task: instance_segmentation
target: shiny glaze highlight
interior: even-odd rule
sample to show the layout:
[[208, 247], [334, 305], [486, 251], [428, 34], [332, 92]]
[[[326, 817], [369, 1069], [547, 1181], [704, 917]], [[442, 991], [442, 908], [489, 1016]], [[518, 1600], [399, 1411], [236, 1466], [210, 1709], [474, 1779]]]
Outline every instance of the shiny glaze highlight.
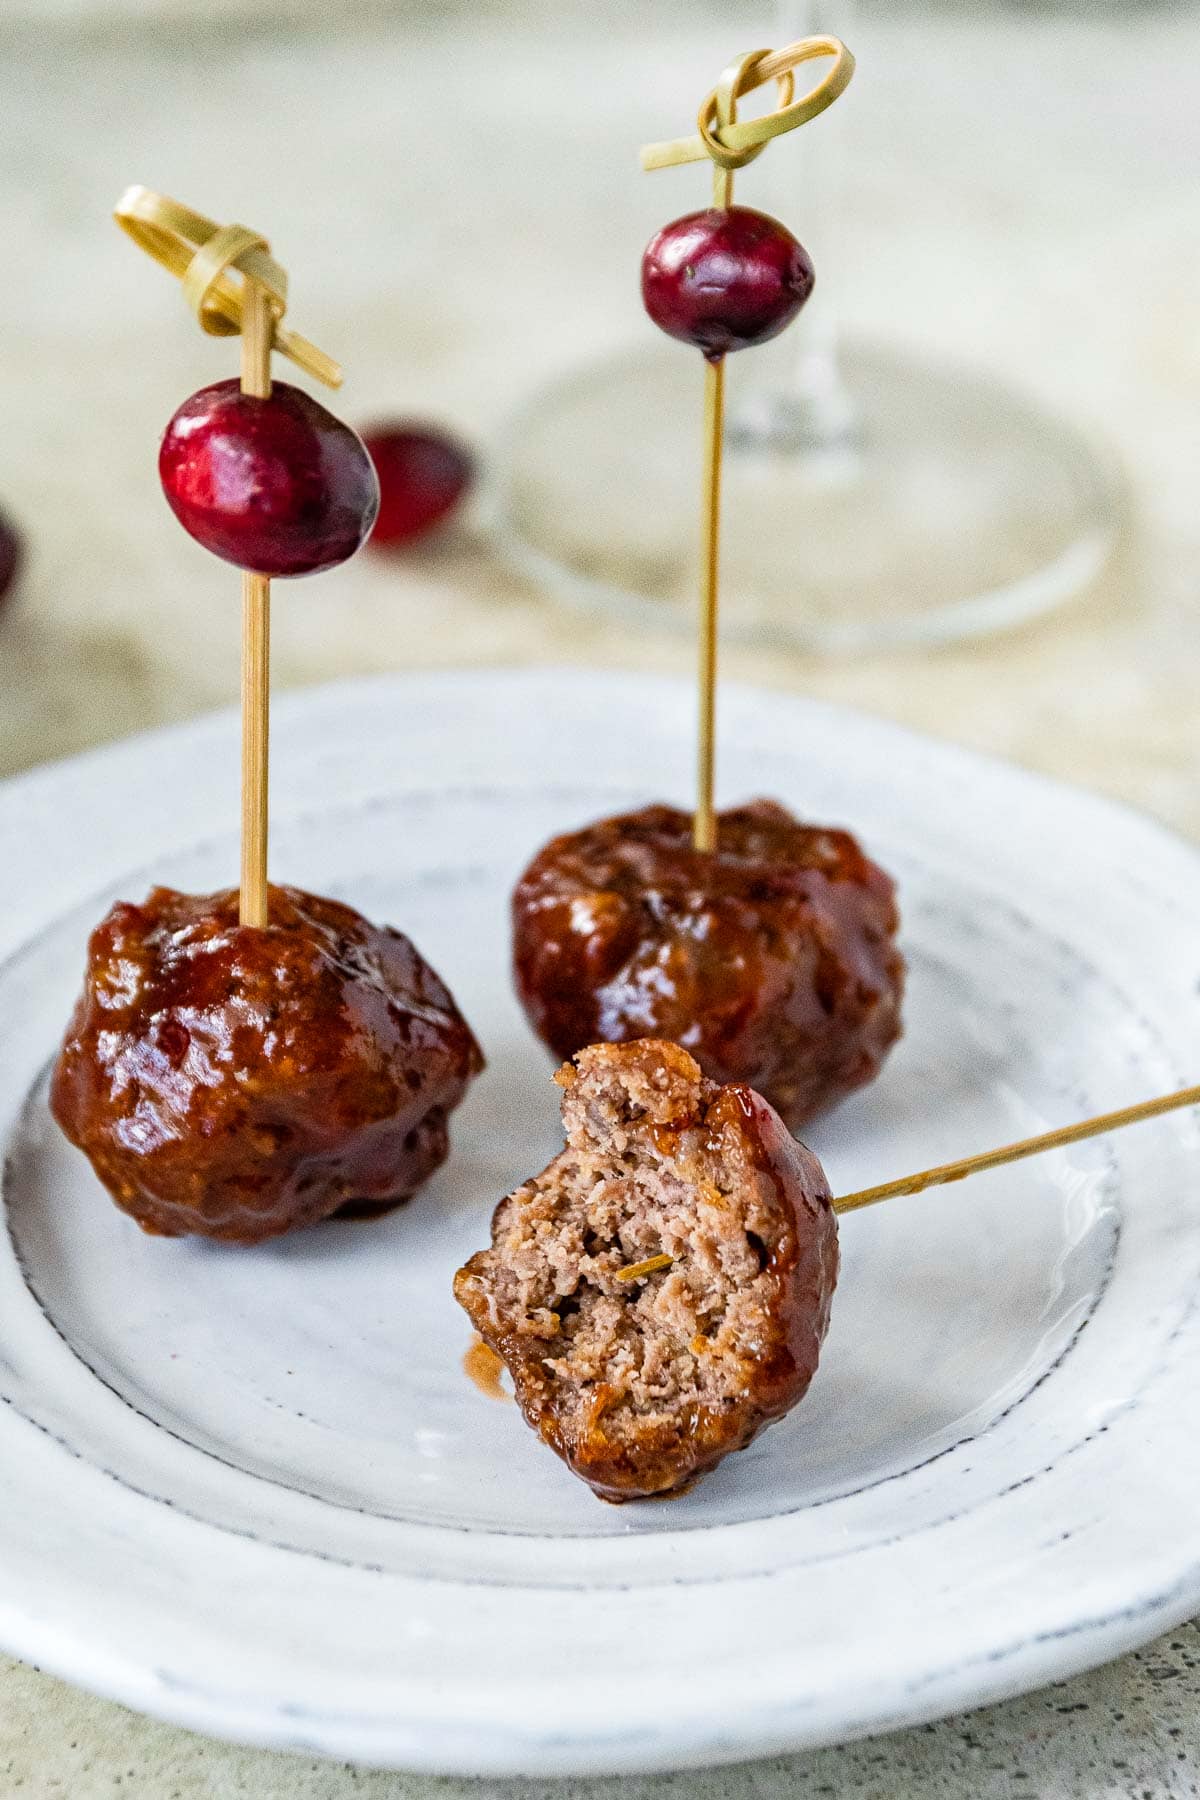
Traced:
[[345, 1210], [379, 1211], [410, 1197], [448, 1154], [448, 1116], [484, 1063], [478, 1045], [443, 983], [402, 933], [372, 924], [349, 907], [290, 888], [270, 889], [270, 926], [261, 930], [240, 926], [236, 889], [201, 897], [156, 887], [141, 906], [117, 903], [91, 935], [85, 982], [52, 1076], [51, 1108], [64, 1133], [85, 1152], [116, 1203], [151, 1234], [190, 1234], [253, 1243]]
[[551, 841], [534, 858], [516, 886], [512, 902], [515, 984], [532, 1025], [556, 1056], [568, 1058], [589, 1043], [661, 1036], [685, 1046], [716, 1082], [745, 1082], [764, 1096], [792, 1129], [873, 1078], [899, 1034], [904, 965], [894, 941], [898, 920], [893, 883], [847, 832], [802, 824], [776, 802], [760, 800], [719, 814], [717, 849], [706, 855], [691, 848], [691, 815], [660, 804], [599, 822]]

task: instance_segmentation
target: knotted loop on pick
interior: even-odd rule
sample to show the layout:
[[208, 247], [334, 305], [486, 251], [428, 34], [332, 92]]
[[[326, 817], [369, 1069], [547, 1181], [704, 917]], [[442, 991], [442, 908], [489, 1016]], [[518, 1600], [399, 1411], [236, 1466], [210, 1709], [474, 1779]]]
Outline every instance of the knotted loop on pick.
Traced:
[[255, 281], [267, 296], [277, 323], [286, 309], [287, 279], [285, 271], [270, 258], [268, 241], [248, 227], [233, 224], [217, 229], [192, 257], [182, 277], [182, 295], [205, 331], [215, 335], [233, 335], [239, 327], [223, 312], [216, 296], [216, 289], [227, 269], [236, 268], [244, 278]]
[[114, 219], [139, 247], [181, 281], [184, 297], [206, 333], [232, 336], [241, 332], [244, 287], [250, 281], [266, 293], [273, 317], [273, 347], [319, 381], [336, 388], [342, 381], [342, 371], [336, 361], [300, 335], [282, 327], [288, 292], [287, 272], [271, 257], [267, 240], [249, 227], [236, 224], [223, 226], [170, 198], [135, 185], [126, 191], [114, 210]]
[[[751, 52], [733, 62], [700, 107], [697, 135], [644, 146], [640, 156], [643, 169], [652, 170], [709, 158], [728, 173], [755, 159], [770, 140], [804, 124], [828, 108], [846, 88], [854, 71], [854, 57], [844, 44], [833, 36], [814, 36], [776, 50]], [[779, 103], [774, 111], [742, 122], [736, 119], [736, 101], [771, 80], [780, 84]], [[795, 98], [792, 71], [805, 61], [833, 57], [832, 66], [808, 92]]]
[[[766, 147], [768, 139], [734, 149], [721, 140], [736, 121], [737, 100], [743, 92], [751, 92], [764, 82], [752, 73], [770, 52], [765, 50], [747, 53], [729, 65], [717, 86], [702, 103], [698, 117], [698, 133], [708, 155], [716, 166], [730, 173], [747, 165], [759, 156]], [[775, 117], [792, 104], [794, 96], [794, 77], [789, 67], [777, 74], [778, 101]]]

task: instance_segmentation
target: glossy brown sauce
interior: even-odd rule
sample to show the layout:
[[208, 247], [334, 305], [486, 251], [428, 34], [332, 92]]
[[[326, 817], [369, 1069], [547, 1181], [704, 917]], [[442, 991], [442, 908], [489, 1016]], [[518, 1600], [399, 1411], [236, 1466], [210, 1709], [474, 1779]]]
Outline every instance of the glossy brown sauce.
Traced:
[[895, 942], [898, 919], [892, 882], [847, 832], [804, 824], [774, 802], [760, 800], [719, 814], [717, 849], [699, 854], [692, 845], [690, 814], [660, 804], [595, 823], [545, 844], [524, 872], [513, 895], [514, 969], [519, 997], [535, 1030], [555, 1054], [565, 1059], [591, 1043], [655, 1038], [682, 1044], [710, 1077], [723, 1084], [742, 1081], [765, 1096], [792, 1129], [874, 1077], [899, 1032], [904, 967]]
[[408, 939], [334, 900], [272, 886], [268, 928], [241, 927], [236, 889], [200, 897], [157, 887], [141, 905], [116, 904], [91, 935], [84, 986], [53, 1073], [50, 1107], [68, 1138], [84, 1151], [116, 1202], [150, 1233], [174, 1236], [191, 1233], [251, 1244], [330, 1216], [349, 1205], [358, 1217], [378, 1213], [411, 1196], [449, 1152], [448, 1119], [484, 1059], [446, 987]]
[[509, 1401], [513, 1398], [502, 1385], [502, 1378], [506, 1371], [503, 1360], [477, 1335], [473, 1342], [464, 1354], [462, 1364], [464, 1371], [481, 1393], [492, 1400]]

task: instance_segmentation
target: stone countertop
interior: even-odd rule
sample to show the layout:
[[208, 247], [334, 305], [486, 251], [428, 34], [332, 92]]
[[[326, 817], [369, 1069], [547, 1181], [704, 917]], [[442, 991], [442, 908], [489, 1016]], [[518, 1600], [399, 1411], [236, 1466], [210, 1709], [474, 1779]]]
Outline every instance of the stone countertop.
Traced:
[[[346, 358], [345, 416], [427, 412], [484, 442], [533, 385], [643, 331], [629, 261], [660, 219], [695, 202], [686, 172], [642, 182], [630, 147], [675, 128], [680, 96], [701, 92], [731, 53], [728, 18], [663, 0], [606, 28], [532, 3], [507, 24], [497, 9], [390, 24], [365, 18], [335, 36], [188, 32], [141, 39], [0, 30], [9, 81], [0, 120], [0, 216], [7, 256], [0, 312], [0, 499], [23, 522], [33, 554], [18, 602], [0, 620], [0, 772], [232, 698], [238, 639], [226, 586], [162, 507], [152, 466], [157, 431], [183, 393], [230, 370], [228, 347], [198, 334], [168, 285], [106, 222], [112, 199], [133, 179], [269, 228], [291, 270], [296, 325]], [[1193, 12], [1139, 10], [1136, 36], [1124, 17], [924, 12], [861, 20], [842, 283], [850, 326], [877, 339], [973, 363], [1017, 382], [1116, 450], [1127, 476], [1130, 512], [1117, 558], [1098, 589], [1050, 622], [980, 645], [825, 663], [739, 646], [724, 658], [728, 673], [859, 705], [1122, 796], [1200, 837], [1200, 741], [1195, 706], [1200, 648], [1200, 333], [1200, 113], [1194, 103], [1200, 20]], [[417, 1797], [850, 1795], [1172, 1797], [1200, 1794], [1200, 1636], [1193, 1624], [1118, 1664], [1032, 1697], [858, 1746], [702, 1775], [556, 1784], [462, 1783], [371, 1773], [221, 1746], [135, 1716], [0, 1659], [0, 1791], [35, 1800]], [[470, 522], [407, 562], [362, 559], [279, 606], [274, 658], [280, 686], [366, 669], [545, 659], [690, 669], [688, 644], [562, 613], [502, 569], [481, 526]], [[438, 114], [451, 96], [459, 129], [444, 137]]]
[[1025, 1698], [858, 1744], [701, 1772], [575, 1781], [476, 1781], [389, 1773], [225, 1745], [132, 1714], [21, 1665], [0, 1660], [0, 1791], [13, 1800], [329, 1800], [830, 1800], [1192, 1800], [1200, 1791], [1200, 1625], [1194, 1622], [1115, 1664]]

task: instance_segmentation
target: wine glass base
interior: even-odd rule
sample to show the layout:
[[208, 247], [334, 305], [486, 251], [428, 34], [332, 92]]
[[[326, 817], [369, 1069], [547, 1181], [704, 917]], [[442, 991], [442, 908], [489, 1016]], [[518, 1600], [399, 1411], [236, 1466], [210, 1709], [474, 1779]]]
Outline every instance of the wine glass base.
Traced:
[[[823, 434], [806, 431], [804, 411], [754, 390], [753, 356], [729, 358], [722, 530], [722, 628], [728, 635], [831, 653], [984, 635], [1041, 615], [1081, 592], [1099, 575], [1115, 543], [1121, 508], [1116, 475], [1077, 432], [987, 377], [919, 361], [881, 346], [851, 341], [838, 353], [846, 400], [844, 429]], [[563, 601], [647, 623], [693, 623], [698, 565], [702, 361], [679, 346], [664, 344], [592, 364], [540, 394], [511, 422], [498, 451], [494, 494], [502, 543], [520, 567]]]

